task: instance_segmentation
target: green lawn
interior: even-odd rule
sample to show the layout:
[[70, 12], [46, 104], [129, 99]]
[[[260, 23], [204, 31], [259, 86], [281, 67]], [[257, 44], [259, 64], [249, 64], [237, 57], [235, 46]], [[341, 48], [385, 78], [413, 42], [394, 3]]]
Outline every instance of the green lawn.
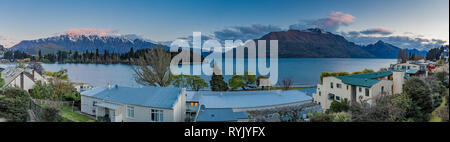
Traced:
[[429, 122], [442, 122], [442, 119], [440, 117], [436, 116], [436, 115], [435, 113], [440, 110], [440, 108], [444, 107], [445, 106], [446, 98], [444, 97], [442, 97], [442, 102], [439, 107], [438, 107], [433, 111], [430, 119]]
[[72, 111], [72, 107], [70, 106], [65, 106], [60, 108], [62, 117], [66, 119], [68, 120], [66, 121], [72, 120], [76, 122], [96, 122], [96, 120], [84, 115], [77, 112]]

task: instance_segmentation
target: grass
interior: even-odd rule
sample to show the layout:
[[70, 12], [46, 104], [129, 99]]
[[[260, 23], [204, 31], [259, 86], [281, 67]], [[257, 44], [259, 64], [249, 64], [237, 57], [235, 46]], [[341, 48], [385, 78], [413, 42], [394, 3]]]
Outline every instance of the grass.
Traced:
[[64, 107], [60, 107], [61, 112], [61, 116], [65, 119], [68, 119], [65, 121], [69, 121], [72, 120], [76, 122], [96, 122], [96, 120], [89, 117], [85, 115], [81, 114], [77, 112], [72, 111], [72, 106], [62, 106]]
[[438, 107], [433, 111], [430, 119], [429, 122], [442, 122], [442, 119], [435, 114], [441, 109], [441, 108], [445, 106], [446, 98], [444, 97], [442, 97], [442, 102], [439, 107]]

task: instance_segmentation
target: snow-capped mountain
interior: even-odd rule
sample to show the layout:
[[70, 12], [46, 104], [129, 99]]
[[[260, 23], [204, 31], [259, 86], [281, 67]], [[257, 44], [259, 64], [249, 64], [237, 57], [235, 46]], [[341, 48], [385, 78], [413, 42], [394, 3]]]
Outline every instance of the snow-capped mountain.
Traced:
[[99, 48], [99, 52], [102, 53], [106, 50], [111, 53], [124, 53], [130, 51], [131, 48], [134, 48], [134, 51], [147, 48], [154, 47], [157, 45], [153, 43], [139, 38], [133, 38], [126, 36], [109, 36], [87, 35], [69, 35], [65, 34], [65, 35], [56, 36], [52, 37], [39, 39], [35, 40], [25, 40], [11, 47], [12, 50], [27, 51], [28, 48], [34, 48], [44, 44], [52, 44], [69, 50], [83, 52], [87, 50], [90, 51], [94, 51]]

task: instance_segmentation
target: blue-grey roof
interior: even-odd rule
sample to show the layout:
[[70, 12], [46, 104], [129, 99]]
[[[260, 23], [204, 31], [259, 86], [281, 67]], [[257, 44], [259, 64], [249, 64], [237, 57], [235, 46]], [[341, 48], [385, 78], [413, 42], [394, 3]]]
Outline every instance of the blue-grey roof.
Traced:
[[367, 73], [351, 75], [341, 76], [337, 76], [336, 78], [340, 79], [343, 83], [353, 85], [366, 87], [370, 87], [380, 81], [381, 80], [376, 78], [378, 78], [388, 76], [394, 73], [391, 71], [382, 71], [380, 72]]
[[200, 111], [196, 121], [199, 122], [235, 122], [239, 119], [248, 119], [248, 115], [244, 112], [233, 112], [232, 108], [207, 108], [201, 111]]
[[406, 70], [406, 73], [409, 74], [415, 74], [420, 70]]
[[96, 87], [91, 90], [80, 93], [84, 96], [87, 96], [95, 98], [109, 101], [143, 106], [161, 108], [173, 108], [174, 104], [177, 102], [178, 98], [182, 91], [183, 90], [179, 88], [167, 87], [147, 87], [137, 88], [117, 86], [109, 88], [105, 87]]
[[204, 91], [188, 91], [186, 101], [197, 101], [201, 104], [206, 106], [208, 108], [242, 108], [257, 107], [278, 105], [285, 104], [294, 103], [298, 102], [311, 101], [312, 97], [301, 91], [297, 90], [282, 91], [280, 90], [273, 90], [269, 91], [228, 91], [224, 92]]

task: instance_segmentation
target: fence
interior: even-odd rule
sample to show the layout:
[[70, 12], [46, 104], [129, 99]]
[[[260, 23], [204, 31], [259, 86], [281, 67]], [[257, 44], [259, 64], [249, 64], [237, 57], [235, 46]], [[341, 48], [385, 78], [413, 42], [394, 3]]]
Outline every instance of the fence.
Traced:
[[45, 100], [37, 99], [33, 99], [33, 101], [37, 104], [41, 104], [39, 105], [45, 104], [43, 105], [54, 107], [69, 106], [74, 105], [74, 102], [72, 101], [57, 101]]
[[[45, 100], [34, 99], [30, 100], [30, 109], [34, 115], [30, 117], [33, 117], [35, 121], [39, 121], [43, 120], [43, 108], [41, 105], [43, 104], [47, 106], [56, 107], [66, 106], [73, 105], [73, 102], [71, 101], [61, 102], [63, 101], [55, 101]], [[73, 120], [68, 120], [71, 121]]]

